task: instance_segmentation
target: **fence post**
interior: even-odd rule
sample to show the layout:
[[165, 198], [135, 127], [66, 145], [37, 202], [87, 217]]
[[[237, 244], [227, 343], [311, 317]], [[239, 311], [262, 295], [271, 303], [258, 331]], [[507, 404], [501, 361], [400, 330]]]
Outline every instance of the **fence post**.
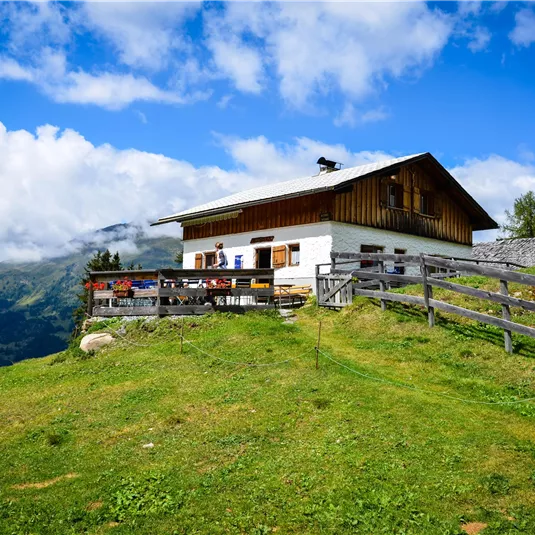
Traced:
[[[511, 353], [513, 352], [512, 341], [512, 335], [510, 330], [504, 330], [504, 336], [505, 348], [506, 352]], [[502, 319], [509, 321], [511, 320], [510, 307], [509, 305], [502, 304]], [[504, 296], [508, 296], [508, 283], [504, 280], [500, 280], [500, 291]]]
[[317, 344], [315, 348], [316, 354], [316, 364], [315, 362], [316, 369], [319, 369], [319, 356], [321, 337], [321, 329], [322, 323], [320, 319], [318, 329], [318, 337]]
[[320, 271], [320, 266], [316, 264], [315, 268], [316, 286], [316, 296], [317, 304], [319, 307], [320, 301], [320, 283], [319, 279]]
[[87, 304], [87, 313], [91, 318], [93, 314], [93, 276], [91, 275], [90, 274], [89, 279], [88, 297]]
[[[379, 283], [380, 291], [385, 293], [386, 289], [386, 284], [384, 280], [380, 279]], [[379, 273], [384, 274], [385, 270], [384, 261], [379, 261], [378, 264], [379, 269]], [[381, 302], [381, 309], [382, 311], [386, 311], [387, 307], [387, 303], [385, 299], [381, 299], [380, 304]]]
[[430, 327], [434, 327], [435, 323], [435, 316], [434, 307], [430, 306], [429, 302], [433, 297], [433, 291], [432, 287], [428, 283], [428, 267], [425, 263], [425, 258], [423, 252], [420, 255], [420, 268], [422, 276], [423, 284], [425, 306], [426, 306], [428, 313], [428, 322]]

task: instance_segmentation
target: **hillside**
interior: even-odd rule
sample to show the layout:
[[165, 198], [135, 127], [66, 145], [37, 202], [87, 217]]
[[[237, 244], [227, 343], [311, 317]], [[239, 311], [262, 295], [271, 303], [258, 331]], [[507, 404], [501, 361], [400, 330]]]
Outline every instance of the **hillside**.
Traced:
[[[185, 320], [185, 338], [184, 353], [180, 354], [180, 321], [126, 322], [113, 345], [84, 360], [76, 350], [0, 369], [0, 420], [8, 424], [0, 427], [0, 533], [19, 534], [243, 534], [462, 534], [464, 529], [484, 535], [535, 533], [535, 403], [506, 404], [535, 395], [533, 380], [535, 342], [524, 340], [521, 354], [508, 355], [502, 350], [500, 332], [438, 315], [438, 327], [429, 330], [422, 310], [393, 305], [383, 314], [375, 303], [360, 299], [343, 312], [320, 311], [310, 305], [297, 312], [295, 323], [286, 323], [275, 313], [221, 314]], [[316, 371], [314, 349], [321, 319], [321, 356]]]
[[[39, 357], [65, 349], [70, 334], [73, 328], [72, 311], [78, 304], [77, 294], [79, 281], [88, 260], [98, 248], [105, 249], [108, 242], [97, 245], [90, 242], [81, 244], [76, 253], [51, 260], [20, 264], [0, 263], [0, 367], [27, 358]], [[173, 261], [177, 251], [182, 247], [180, 239], [167, 237], [148, 238], [140, 232], [132, 232], [132, 226], [118, 225], [100, 232], [109, 233], [115, 239], [124, 237], [120, 230], [128, 230], [128, 235], [135, 247], [135, 252], [121, 255], [124, 265], [133, 262], [147, 268], [177, 265]]]

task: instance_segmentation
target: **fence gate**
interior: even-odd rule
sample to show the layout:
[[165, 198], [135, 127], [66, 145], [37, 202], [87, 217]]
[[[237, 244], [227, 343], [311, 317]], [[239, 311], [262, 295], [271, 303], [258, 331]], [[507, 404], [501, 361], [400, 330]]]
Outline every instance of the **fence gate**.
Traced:
[[340, 308], [348, 305], [352, 303], [353, 295], [353, 277], [350, 275], [335, 275], [329, 274], [323, 275], [317, 274], [316, 279], [317, 286], [316, 291], [319, 306]]

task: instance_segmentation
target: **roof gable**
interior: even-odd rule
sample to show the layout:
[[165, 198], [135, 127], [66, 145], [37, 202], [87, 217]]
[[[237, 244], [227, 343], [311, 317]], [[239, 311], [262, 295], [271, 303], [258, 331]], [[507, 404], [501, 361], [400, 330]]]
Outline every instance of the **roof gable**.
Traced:
[[427, 160], [450, 182], [454, 185], [456, 192], [466, 204], [469, 212], [476, 223], [476, 230], [482, 229], [497, 228], [497, 225], [483, 209], [430, 153], [421, 153], [402, 157], [301, 178], [251, 189], [212, 201], [160, 219], [154, 225], [164, 224], [171, 222], [182, 222], [203, 217], [224, 213], [254, 205], [277, 201], [288, 198], [335, 190], [355, 181], [379, 173], [385, 173], [398, 167], [423, 160]]

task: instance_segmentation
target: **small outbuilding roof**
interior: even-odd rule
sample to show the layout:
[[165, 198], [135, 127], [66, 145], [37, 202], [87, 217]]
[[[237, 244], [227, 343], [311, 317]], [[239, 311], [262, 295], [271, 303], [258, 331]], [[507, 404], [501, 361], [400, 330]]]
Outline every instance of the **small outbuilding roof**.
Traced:
[[513, 263], [524, 266], [535, 266], [535, 238], [515, 238], [511, 239], [503, 239], [492, 242], [482, 242], [473, 244], [472, 254], [473, 258], [494, 262]]
[[381, 172], [394, 171], [402, 165], [424, 160], [428, 160], [439, 168], [440, 173], [453, 184], [457, 194], [470, 206], [474, 224], [474, 231], [499, 227], [479, 204], [471, 197], [449, 173], [430, 153], [420, 153], [339, 170], [268, 185], [248, 190], [215, 200], [159, 219], [153, 226], [173, 222], [185, 222], [189, 220], [212, 216], [241, 209], [249, 206], [338, 189], [350, 183]]

